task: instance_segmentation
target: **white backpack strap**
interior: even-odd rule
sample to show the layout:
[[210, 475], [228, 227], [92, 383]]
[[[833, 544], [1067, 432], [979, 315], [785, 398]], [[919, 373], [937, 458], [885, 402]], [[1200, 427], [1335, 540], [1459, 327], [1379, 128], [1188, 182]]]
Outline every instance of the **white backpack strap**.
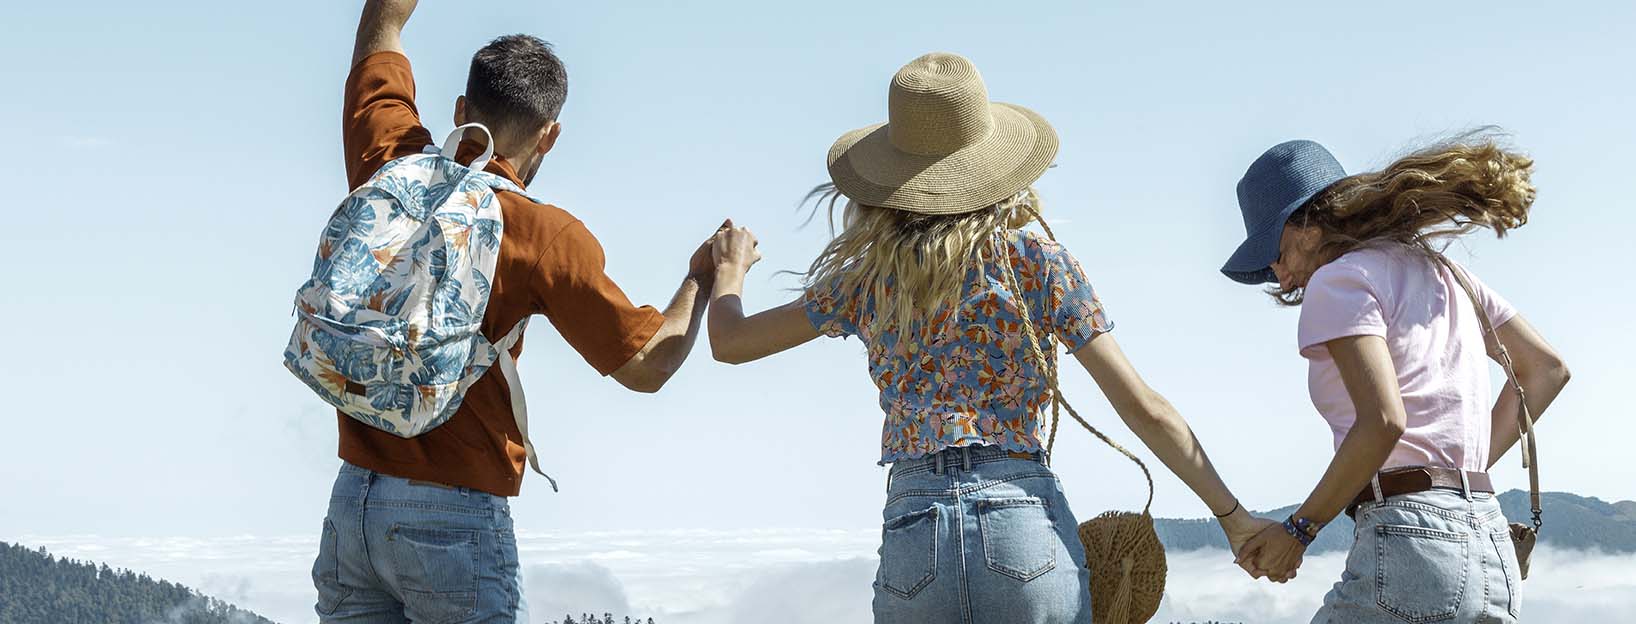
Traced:
[[535, 448], [529, 438], [527, 408], [521, 383], [517, 370], [516, 363], [510, 352], [525, 332], [528, 322], [526, 318], [521, 321], [499, 342], [494, 345], [498, 350], [497, 362], [508, 386], [515, 422], [522, 437], [528, 461], [534, 471], [547, 479], [554, 492], [559, 491], [557, 482], [541, 470]]
[[446, 138], [442, 145], [440, 153], [443, 157], [453, 160], [458, 149], [459, 144], [464, 134], [467, 129], [480, 129], [487, 137], [483, 153], [469, 165], [470, 170], [482, 171], [493, 157], [494, 151], [494, 143], [492, 134], [486, 126], [478, 123], [469, 123], [455, 128]]

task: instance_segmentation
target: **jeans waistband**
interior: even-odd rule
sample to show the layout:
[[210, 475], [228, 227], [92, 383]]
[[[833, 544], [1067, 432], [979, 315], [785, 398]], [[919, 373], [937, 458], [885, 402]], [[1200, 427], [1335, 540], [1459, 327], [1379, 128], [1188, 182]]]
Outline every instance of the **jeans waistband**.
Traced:
[[478, 517], [509, 521], [510, 513], [509, 501], [504, 497], [464, 487], [451, 486], [400, 477], [344, 462], [331, 492], [330, 504], [331, 514], [347, 508], [361, 514], [365, 509], [398, 510], [392, 513], [410, 513], [422, 518], [436, 516], [449, 517]]
[[1045, 454], [1041, 452], [1026, 452], [1008, 451], [998, 446], [984, 445], [980, 446], [951, 447], [917, 458], [897, 461], [893, 463], [890, 474], [895, 477], [927, 472], [942, 473], [951, 470], [970, 470], [972, 466], [988, 463], [1021, 459], [1046, 464]]
[[448, 498], [452, 500], [489, 501], [488, 506], [500, 506], [506, 503], [505, 497], [500, 496], [467, 487], [442, 484], [437, 482], [405, 478], [381, 472], [343, 461], [340, 471], [342, 477], [370, 484], [368, 491], [377, 491], [384, 487], [401, 492], [417, 492], [416, 498]]

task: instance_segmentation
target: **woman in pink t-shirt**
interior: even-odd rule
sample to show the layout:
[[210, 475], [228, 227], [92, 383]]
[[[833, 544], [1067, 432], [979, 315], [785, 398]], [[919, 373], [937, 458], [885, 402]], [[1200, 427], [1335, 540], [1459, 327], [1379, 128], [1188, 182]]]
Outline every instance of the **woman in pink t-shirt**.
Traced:
[[[1309, 388], [1314, 404], [1334, 433], [1336, 455], [1313, 491], [1281, 527], [1268, 527], [1241, 551], [1238, 562], [1251, 574], [1282, 582], [1294, 577], [1307, 545], [1323, 526], [1345, 510], [1358, 524], [1346, 569], [1312, 622], [1516, 622], [1520, 607], [1517, 561], [1487, 470], [1518, 440], [1518, 394], [1509, 388], [1493, 401], [1485, 355], [1495, 353], [1496, 338], [1510, 350], [1532, 414], [1540, 416], [1568, 380], [1567, 367], [1546, 342], [1504, 299], [1466, 272], [1476, 296], [1475, 306], [1451, 271], [1464, 269], [1440, 263], [1436, 243], [1484, 226], [1501, 235], [1525, 223], [1535, 195], [1530, 179], [1532, 160], [1472, 134], [1418, 151], [1379, 171], [1348, 176], [1326, 149], [1311, 141], [1291, 141], [1271, 148], [1251, 166], [1237, 187], [1248, 236], [1222, 272], [1245, 284], [1278, 283], [1271, 292], [1282, 304], [1302, 306], [1298, 333], [1300, 353], [1309, 361]], [[1486, 316], [1497, 336], [1486, 336], [1478, 313]]]

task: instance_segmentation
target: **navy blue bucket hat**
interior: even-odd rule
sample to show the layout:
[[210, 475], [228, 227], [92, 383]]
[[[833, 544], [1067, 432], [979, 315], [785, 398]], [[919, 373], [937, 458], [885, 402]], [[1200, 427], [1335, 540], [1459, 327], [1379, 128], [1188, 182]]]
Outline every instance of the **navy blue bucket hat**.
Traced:
[[1246, 238], [1220, 270], [1230, 278], [1244, 284], [1258, 284], [1278, 281], [1270, 265], [1278, 259], [1280, 239], [1285, 223], [1290, 215], [1317, 195], [1347, 175], [1338, 161], [1321, 144], [1306, 140], [1293, 140], [1273, 146], [1252, 163], [1237, 185], [1237, 195], [1245, 226]]

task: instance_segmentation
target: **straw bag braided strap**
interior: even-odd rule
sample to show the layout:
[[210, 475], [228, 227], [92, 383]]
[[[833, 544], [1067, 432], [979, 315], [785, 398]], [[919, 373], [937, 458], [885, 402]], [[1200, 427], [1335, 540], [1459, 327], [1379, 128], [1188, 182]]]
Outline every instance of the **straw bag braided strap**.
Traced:
[[[1088, 423], [1065, 399], [1059, 387], [1056, 362], [1056, 347], [1053, 337], [1038, 332], [1032, 322], [1025, 298], [1011, 265], [1009, 245], [1000, 242], [996, 247], [999, 262], [1018, 308], [1024, 330], [1028, 335], [1027, 352], [1045, 374], [1052, 396], [1052, 423], [1045, 456], [1051, 458], [1062, 407], [1066, 408], [1070, 416], [1092, 434], [1137, 464], [1147, 479], [1150, 495], [1141, 513], [1110, 510], [1080, 524], [1077, 532], [1084, 548], [1089, 569], [1093, 619], [1096, 624], [1123, 624], [1147, 622], [1157, 611], [1165, 588], [1167, 569], [1164, 548], [1156, 533], [1150, 510], [1154, 489], [1150, 473], [1141, 460]], [[1054, 234], [1034, 210], [1024, 205], [1054, 242]]]
[[1492, 336], [1494, 347], [1492, 354], [1502, 363], [1509, 385], [1517, 392], [1519, 405], [1517, 419], [1523, 465], [1529, 472], [1529, 493], [1532, 516], [1532, 526], [1514, 522], [1508, 524], [1519, 567], [1520, 577], [1526, 579], [1529, 573], [1531, 554], [1543, 523], [1541, 517], [1542, 511], [1534, 420], [1528, 407], [1524, 390], [1516, 374], [1511, 357], [1491, 323], [1468, 278], [1463, 271], [1440, 253], [1433, 253], [1433, 257], [1447, 269], [1467, 295], [1471, 302], [1485, 337]]

